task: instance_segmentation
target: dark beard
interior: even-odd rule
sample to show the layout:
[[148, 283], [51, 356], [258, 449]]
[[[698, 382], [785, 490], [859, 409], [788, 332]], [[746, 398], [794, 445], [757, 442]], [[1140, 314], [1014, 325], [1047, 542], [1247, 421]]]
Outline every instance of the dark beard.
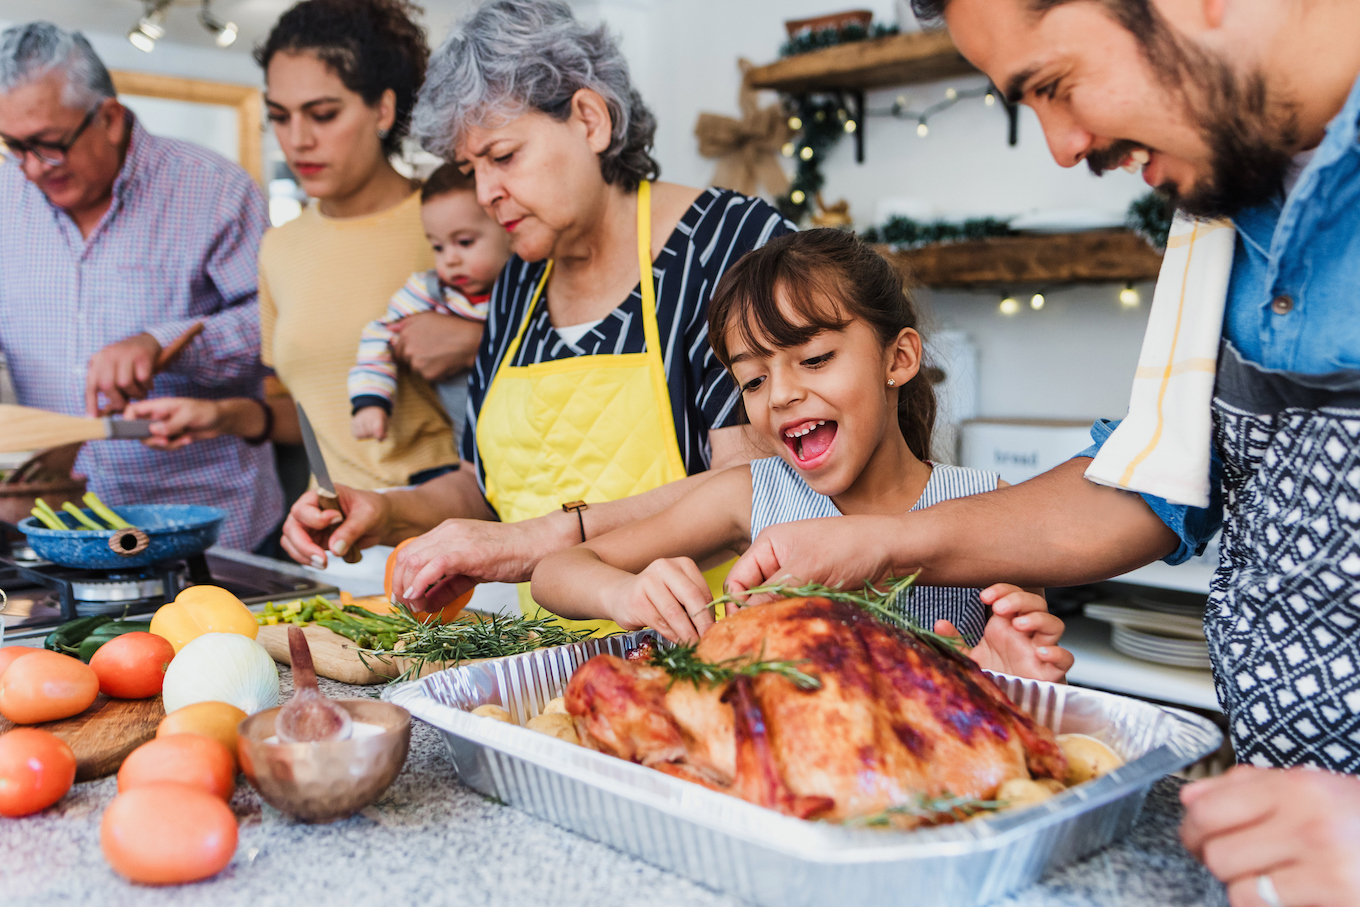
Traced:
[[1284, 197], [1284, 181], [1298, 147], [1296, 114], [1291, 104], [1271, 103], [1263, 76], [1258, 71], [1239, 80], [1221, 60], [1210, 64], [1217, 72], [1203, 72], [1208, 78], [1206, 93], [1198, 112], [1200, 131], [1210, 149], [1211, 176], [1185, 194], [1177, 193], [1174, 186], [1157, 187], [1180, 209], [1191, 216], [1208, 219], [1228, 217], [1243, 209], [1258, 206]]
[[[1245, 208], [1254, 207], [1283, 197], [1284, 181], [1299, 145], [1295, 106], [1270, 95], [1263, 75], [1258, 70], [1240, 78], [1224, 60], [1175, 36], [1163, 23], [1157, 22], [1144, 42], [1148, 59], [1164, 85], [1185, 97], [1185, 112], [1197, 126], [1210, 152], [1210, 175], [1183, 195], [1169, 180], [1156, 188], [1174, 205], [1192, 217], [1208, 219], [1228, 217]], [[1119, 139], [1104, 150], [1089, 153], [1087, 163], [1097, 175], [1118, 166], [1139, 144]], [[1198, 86], [1192, 95], [1182, 86]]]

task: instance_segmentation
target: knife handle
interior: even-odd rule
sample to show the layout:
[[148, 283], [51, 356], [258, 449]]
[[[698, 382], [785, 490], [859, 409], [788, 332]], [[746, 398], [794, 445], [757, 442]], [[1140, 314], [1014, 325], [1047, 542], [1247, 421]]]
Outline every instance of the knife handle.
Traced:
[[[318, 506], [323, 511], [334, 511], [339, 512], [343, 515], [343, 511], [339, 504], [338, 498], [318, 490]], [[362, 557], [362, 552], [356, 547], [350, 547], [342, 557], [346, 563], [358, 563]], [[333, 529], [325, 529], [322, 534], [320, 540], [321, 546], [329, 551], [329, 540]]]

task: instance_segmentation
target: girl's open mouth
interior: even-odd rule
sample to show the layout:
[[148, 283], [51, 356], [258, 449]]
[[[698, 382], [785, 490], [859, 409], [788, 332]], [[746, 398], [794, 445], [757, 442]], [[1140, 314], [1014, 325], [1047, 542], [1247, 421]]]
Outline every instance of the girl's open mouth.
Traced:
[[819, 465], [825, 458], [834, 441], [837, 430], [836, 421], [816, 420], [803, 422], [787, 428], [783, 431], [783, 441], [791, 450], [798, 465], [809, 468]]

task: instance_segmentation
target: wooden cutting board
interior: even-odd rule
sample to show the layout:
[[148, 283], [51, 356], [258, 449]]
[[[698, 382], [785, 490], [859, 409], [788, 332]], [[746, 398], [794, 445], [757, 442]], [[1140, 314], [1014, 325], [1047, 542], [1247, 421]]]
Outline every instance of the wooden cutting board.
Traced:
[[[346, 683], [360, 685], [385, 683], [401, 675], [411, 666], [411, 659], [391, 656], [386, 662], [369, 655], [366, 664], [360, 659], [358, 646], [351, 640], [324, 627], [312, 625], [303, 628], [313, 659], [315, 670], [319, 676]], [[291, 665], [286, 623], [259, 627], [256, 639], [279, 664]], [[456, 665], [451, 663], [427, 663], [418, 674], [423, 677]], [[490, 659], [472, 659], [460, 664], [473, 664]]]
[[[158, 725], [165, 716], [161, 696], [143, 700], [113, 700], [101, 694], [89, 709], [73, 717], [31, 726], [52, 732], [71, 747], [77, 762], [76, 781], [87, 781], [114, 774], [131, 751], [155, 736]], [[0, 735], [18, 726], [0, 716]]]

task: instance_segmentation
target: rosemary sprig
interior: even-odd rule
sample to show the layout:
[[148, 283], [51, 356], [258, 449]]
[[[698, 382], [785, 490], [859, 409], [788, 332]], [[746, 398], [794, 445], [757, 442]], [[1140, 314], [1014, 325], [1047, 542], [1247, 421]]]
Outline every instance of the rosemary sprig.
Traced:
[[937, 797], [930, 797], [919, 793], [913, 800], [889, 807], [877, 813], [849, 820], [845, 824], [854, 826], [875, 827], [891, 826], [893, 816], [902, 816], [919, 819], [925, 824], [937, 824], [945, 820], [957, 821], [969, 819], [983, 812], [993, 812], [1007, 806], [1006, 800], [987, 800], [966, 796], [955, 796], [946, 791]]
[[[795, 598], [810, 598], [819, 597], [860, 607], [885, 622], [907, 631], [943, 651], [956, 652], [962, 643], [958, 638], [943, 636], [919, 625], [910, 618], [894, 609], [891, 604], [897, 597], [911, 589], [920, 573], [919, 569], [908, 577], [887, 579], [886, 588], [881, 590], [867, 580], [862, 590], [856, 592], [814, 583], [775, 582], [749, 589], [742, 597], [771, 594]], [[733, 595], [728, 594], [715, 599], [710, 607], [720, 604], [744, 604]]]
[[753, 677], [762, 673], [773, 673], [785, 677], [800, 689], [809, 691], [820, 689], [823, 685], [818, 678], [799, 669], [808, 660], [763, 660], [763, 652], [753, 660], [738, 656], [717, 663], [705, 661], [698, 657], [694, 646], [675, 645], [664, 649], [657, 647], [652, 653], [651, 664], [667, 671], [671, 676], [670, 686], [682, 679], [698, 686], [701, 682], [711, 687], [725, 684], [739, 676]]
[[455, 664], [469, 660], [516, 655], [539, 649], [575, 643], [591, 635], [589, 630], [571, 630], [547, 618], [532, 618], [497, 614], [482, 616], [472, 615], [451, 623], [423, 623], [405, 606], [398, 604], [390, 617], [395, 632], [390, 645], [371, 646], [358, 651], [365, 665], [369, 656], [388, 664], [394, 655], [409, 660], [409, 667], [395, 680], [402, 681], [417, 678], [426, 665], [445, 663]]

